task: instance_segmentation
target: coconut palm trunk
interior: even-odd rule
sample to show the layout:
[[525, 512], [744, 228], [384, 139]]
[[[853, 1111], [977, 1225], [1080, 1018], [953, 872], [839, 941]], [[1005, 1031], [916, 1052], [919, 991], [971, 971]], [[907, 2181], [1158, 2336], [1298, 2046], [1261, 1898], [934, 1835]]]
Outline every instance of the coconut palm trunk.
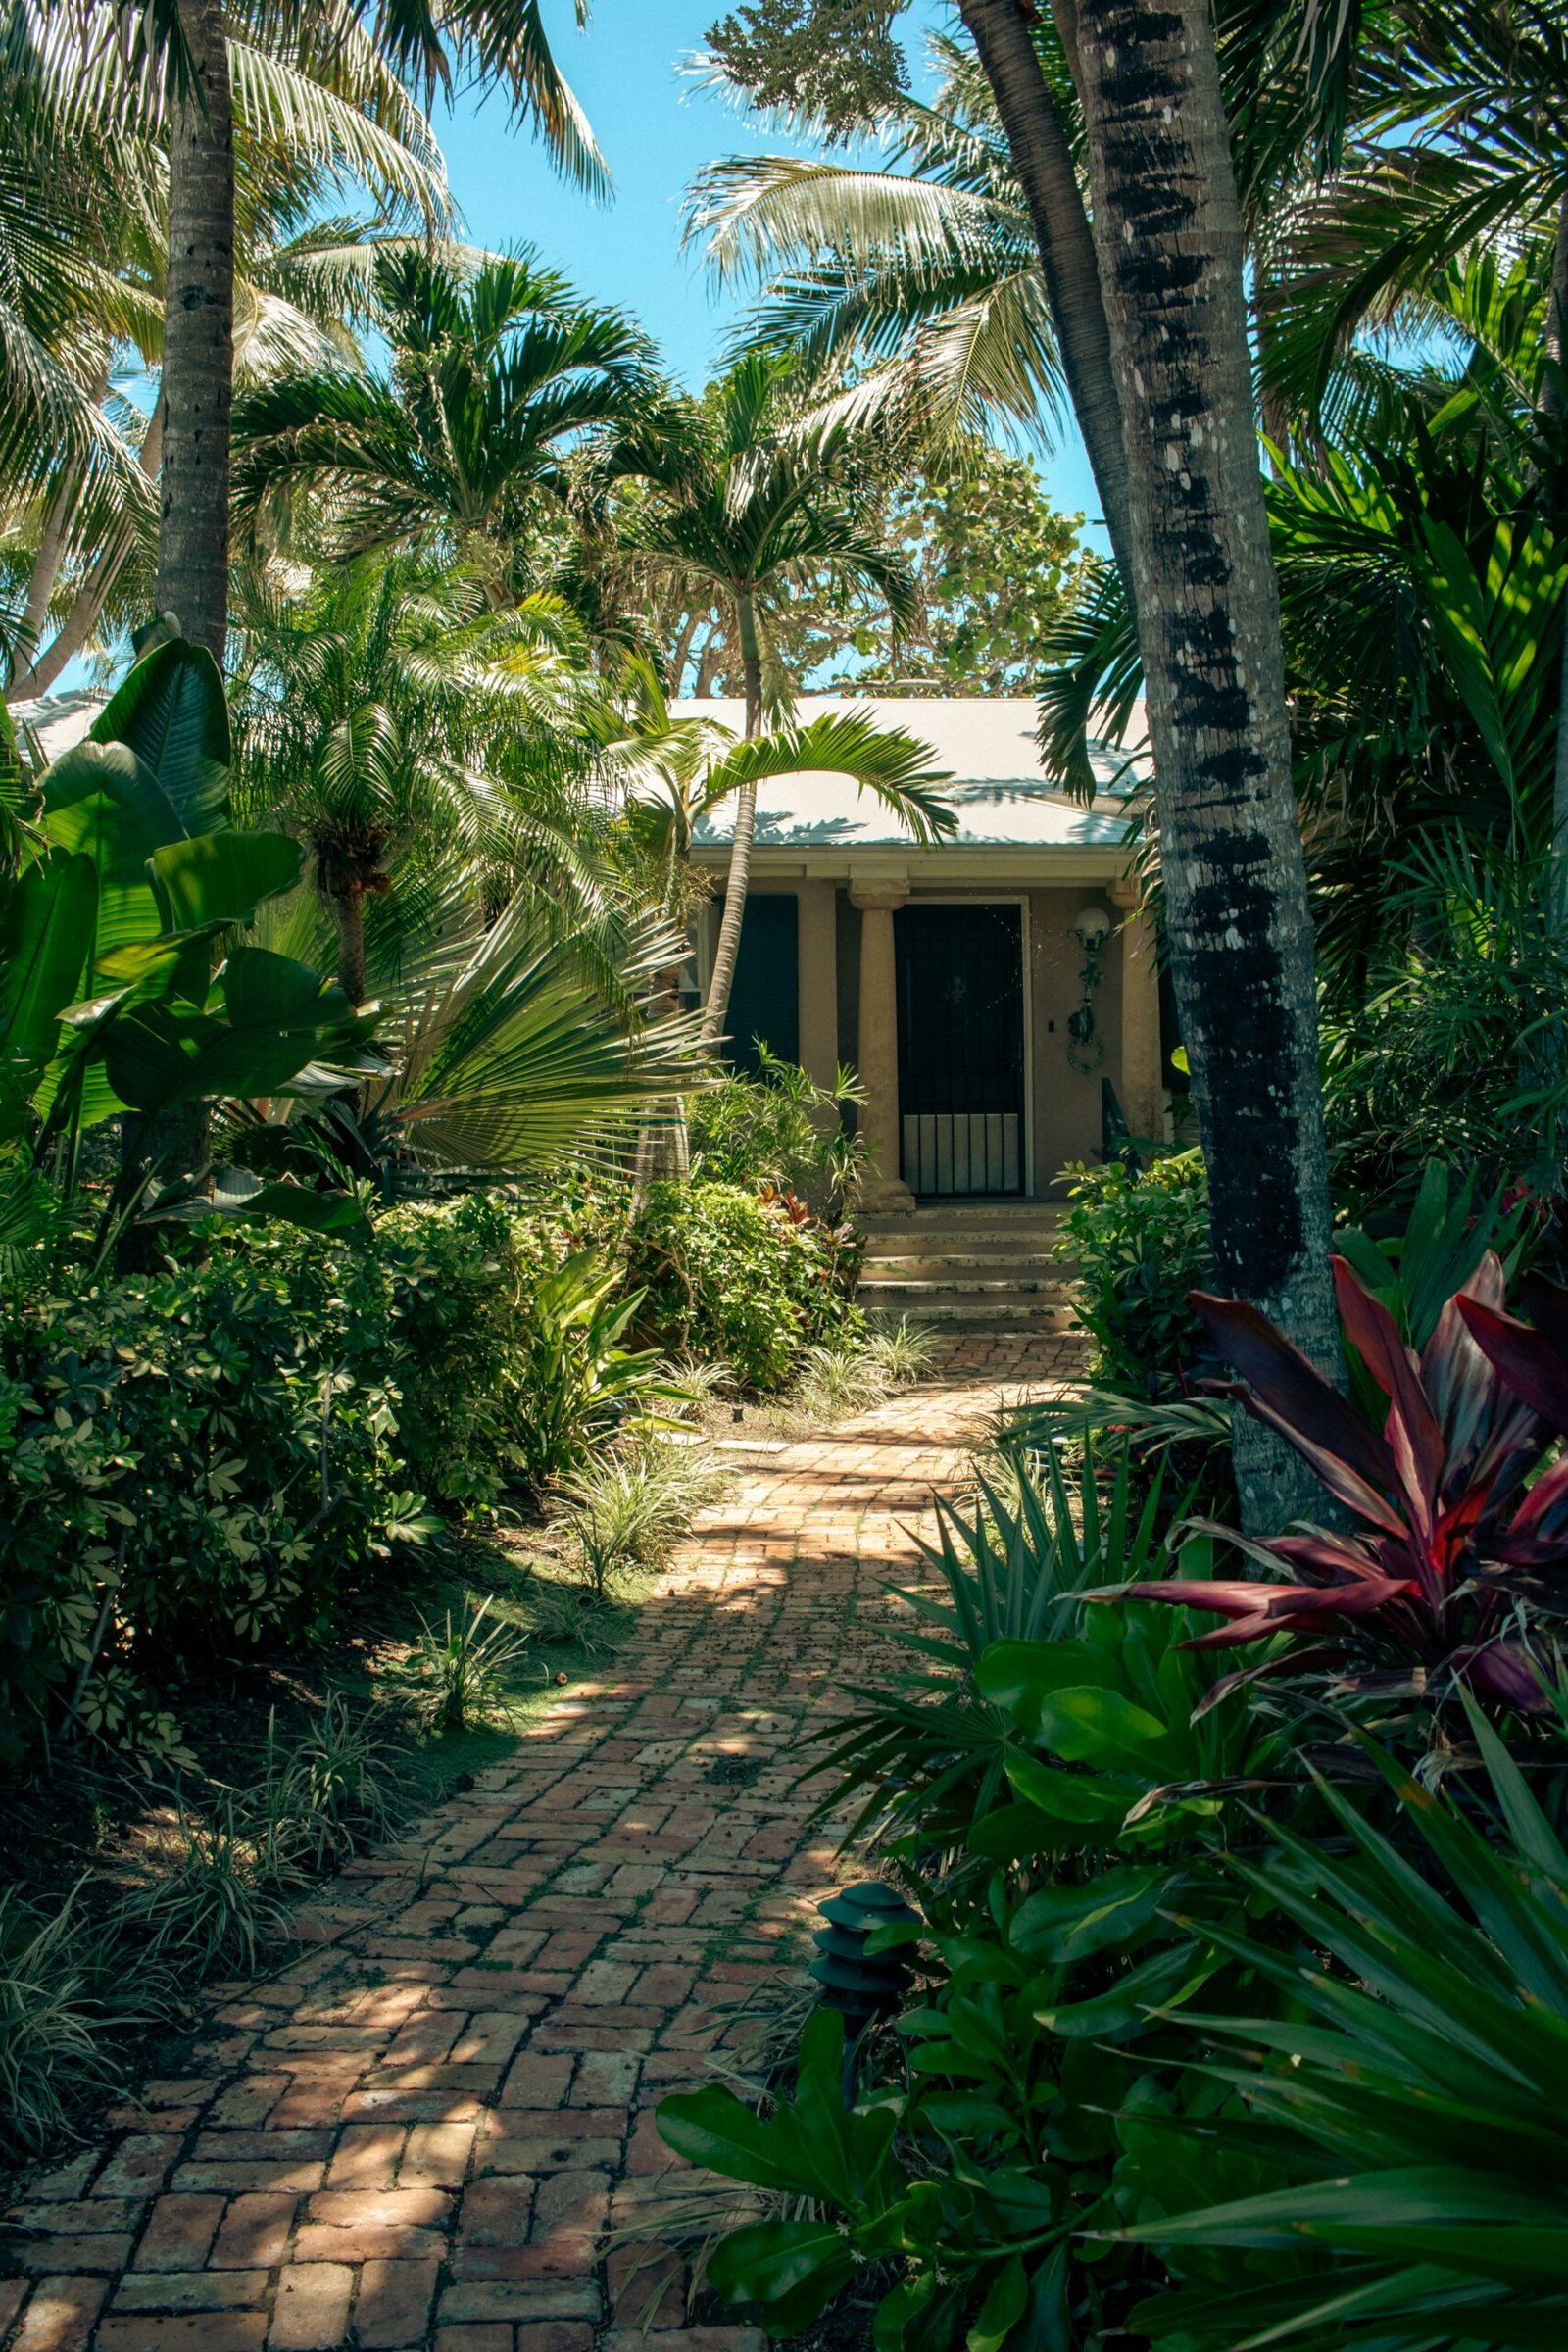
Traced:
[[169, 174], [169, 251], [160, 412], [163, 422], [163, 476], [155, 602], [159, 611], [176, 613], [183, 635], [222, 661], [227, 627], [229, 550], [230, 417], [233, 374], [234, 163], [231, 87], [222, 15], [219, 0], [178, 0], [178, 21], [190, 61], [186, 75], [172, 96]]
[[[1544, 342], [1544, 365], [1542, 375], [1539, 407], [1549, 423], [1558, 423], [1568, 403], [1563, 371], [1568, 362], [1568, 194], [1566, 190], [1559, 204]], [[1565, 618], [1555, 755], [1552, 827], [1553, 919], [1560, 930], [1568, 931], [1568, 622]], [[1558, 483], [1556, 491], [1556, 520], [1559, 531], [1568, 525], [1568, 484]]]
[[[1168, 944], [1210, 1190], [1217, 1287], [1257, 1304], [1332, 1378], [1341, 1370], [1329, 1263], [1331, 1223], [1319, 1075], [1312, 931], [1291, 766], [1278, 607], [1254, 424], [1243, 271], [1243, 233], [1207, 0], [1079, 0], [1077, 72], [1084, 108], [1096, 243], [1125, 433], [1137, 613], [1153, 751]], [[1236, 1465], [1245, 1520], [1252, 1530], [1283, 1525], [1317, 1489], [1296, 1456], [1250, 1420], [1237, 1428]]]
[[[731, 853], [727, 871], [724, 903], [701, 1036], [703, 1050], [712, 1052], [724, 1031], [742, 931], [755, 828], [757, 794], [756, 782], [746, 782], [736, 792]], [[753, 594], [748, 587], [735, 589], [737, 634], [744, 679], [746, 741], [755, 740], [760, 731], [762, 700], [760, 652]]]
[[1045, 281], [1063, 374], [1102, 507], [1104, 522], [1130, 607], [1135, 599], [1127, 472], [1119, 399], [1094, 243], [1068, 140], [1031, 39], [1027, 11], [1018, 0], [958, 0], [959, 11], [989, 83], [1028, 210]]
[[[227, 631], [229, 545], [230, 418], [233, 368], [234, 157], [231, 87], [222, 15], [218, 0], [178, 0], [178, 21], [188, 59], [171, 104], [168, 264], [160, 401], [163, 458], [155, 607], [176, 616], [182, 635], [223, 662]], [[205, 1106], [192, 1102], [146, 1120], [125, 1115], [121, 1139], [126, 1197], [137, 1197], [145, 1183], [203, 1182], [210, 1152]], [[146, 1270], [158, 1260], [158, 1230], [131, 1227], [122, 1236], [120, 1258], [124, 1268]]]

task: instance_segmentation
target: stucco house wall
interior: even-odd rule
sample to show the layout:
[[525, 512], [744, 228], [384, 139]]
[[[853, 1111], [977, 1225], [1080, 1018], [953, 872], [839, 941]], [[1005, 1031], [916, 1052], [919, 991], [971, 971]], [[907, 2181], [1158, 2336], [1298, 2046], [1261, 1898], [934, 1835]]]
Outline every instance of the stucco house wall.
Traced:
[[[750, 889], [753, 900], [787, 893], [797, 901], [799, 1051], [804, 1066], [824, 1083], [839, 1060], [856, 1064], [872, 1094], [861, 1122], [877, 1147], [884, 1206], [910, 1204], [899, 1173], [902, 1152], [893, 961], [898, 907], [938, 903], [1022, 906], [1026, 1157], [1024, 1191], [1038, 1197], [1054, 1191], [1064, 1163], [1099, 1156], [1103, 1134], [1103, 1080], [1136, 1134], [1163, 1133], [1158, 998], [1150, 928], [1127, 880], [1127, 790], [1138, 774], [1121, 750], [1102, 750], [1104, 796], [1091, 810], [1071, 801], [1041, 774], [1033, 739], [1034, 704], [985, 699], [863, 698], [852, 707], [925, 739], [954, 779], [948, 790], [961, 820], [957, 839], [921, 849], [843, 778], [786, 778], [761, 788]], [[1103, 1060], [1088, 1074], [1068, 1061], [1068, 1020], [1082, 1003], [1083, 948], [1073, 933], [1087, 906], [1103, 908], [1112, 926], [1099, 956], [1102, 976], [1092, 998]], [[728, 855], [727, 818], [720, 812], [699, 832], [696, 854], [720, 888]], [[709, 703], [678, 706], [740, 725], [740, 708]], [[710, 910], [698, 935], [698, 964], [706, 970], [716, 915]], [[801, 716], [843, 706], [843, 698], [810, 698]]]

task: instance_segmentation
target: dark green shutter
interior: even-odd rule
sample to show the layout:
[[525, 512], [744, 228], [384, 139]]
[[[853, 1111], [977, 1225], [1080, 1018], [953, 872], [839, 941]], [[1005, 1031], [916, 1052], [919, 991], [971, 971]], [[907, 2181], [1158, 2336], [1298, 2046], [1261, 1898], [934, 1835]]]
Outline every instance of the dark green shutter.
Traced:
[[754, 1072], [759, 1065], [754, 1041], [760, 1037], [776, 1057], [795, 1063], [800, 1058], [798, 899], [796, 894], [748, 895], [726, 1027], [729, 1039], [725, 1054], [734, 1067]]

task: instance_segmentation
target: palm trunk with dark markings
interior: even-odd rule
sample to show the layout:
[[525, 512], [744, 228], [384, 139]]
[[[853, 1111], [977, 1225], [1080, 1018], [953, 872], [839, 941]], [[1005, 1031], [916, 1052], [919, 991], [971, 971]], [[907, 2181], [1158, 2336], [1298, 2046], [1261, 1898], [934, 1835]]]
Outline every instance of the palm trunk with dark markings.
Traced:
[[1094, 244], [1067, 137], [1031, 39], [1026, 10], [1015, 0], [957, 0], [989, 83], [1026, 202], [1038, 249], [1063, 373], [1103, 510], [1104, 523], [1130, 605], [1135, 593], [1121, 413]]
[[178, 0], [178, 20], [192, 62], [185, 85], [172, 98], [169, 178], [169, 249], [161, 401], [164, 449], [156, 607], [177, 615], [183, 635], [223, 662], [227, 617], [234, 225], [234, 164], [231, 87], [221, 10], [217, 0]]
[[[1167, 935], [1210, 1190], [1217, 1287], [1257, 1304], [1332, 1378], [1342, 1373], [1329, 1264], [1331, 1223], [1318, 1063], [1312, 931], [1291, 766], [1278, 608], [1253, 416], [1239, 209], [1207, 0], [1079, 0], [1077, 69], [1085, 112], [1096, 242], [1125, 430], [1137, 610], [1154, 760]], [[1235, 1462], [1247, 1526], [1272, 1529], [1322, 1500], [1298, 1458], [1251, 1421], [1239, 1420]]]
[[[1559, 205], [1544, 342], [1544, 360], [1539, 401], [1542, 412], [1550, 425], [1559, 422], [1567, 406], [1563, 371], [1568, 355], [1568, 194], [1566, 190]], [[1568, 625], [1565, 621], [1554, 766], [1552, 862], [1553, 871], [1552, 917], [1560, 930], [1568, 931]], [[1560, 485], [1556, 497], [1558, 531], [1568, 525], [1568, 485]]]

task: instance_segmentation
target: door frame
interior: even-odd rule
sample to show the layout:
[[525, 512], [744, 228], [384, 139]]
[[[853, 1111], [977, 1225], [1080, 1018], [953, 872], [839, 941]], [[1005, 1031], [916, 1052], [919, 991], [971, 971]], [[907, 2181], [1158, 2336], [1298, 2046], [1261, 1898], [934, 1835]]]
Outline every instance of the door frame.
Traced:
[[[1020, 937], [1023, 1082], [1022, 1152], [1022, 1200], [1035, 1200], [1035, 1112], [1031, 897], [1027, 891], [994, 891], [978, 888], [965, 891], [917, 891], [911, 888], [906, 906], [1016, 906], [1020, 911]], [[900, 1101], [898, 1133], [902, 1137], [903, 1104]]]

